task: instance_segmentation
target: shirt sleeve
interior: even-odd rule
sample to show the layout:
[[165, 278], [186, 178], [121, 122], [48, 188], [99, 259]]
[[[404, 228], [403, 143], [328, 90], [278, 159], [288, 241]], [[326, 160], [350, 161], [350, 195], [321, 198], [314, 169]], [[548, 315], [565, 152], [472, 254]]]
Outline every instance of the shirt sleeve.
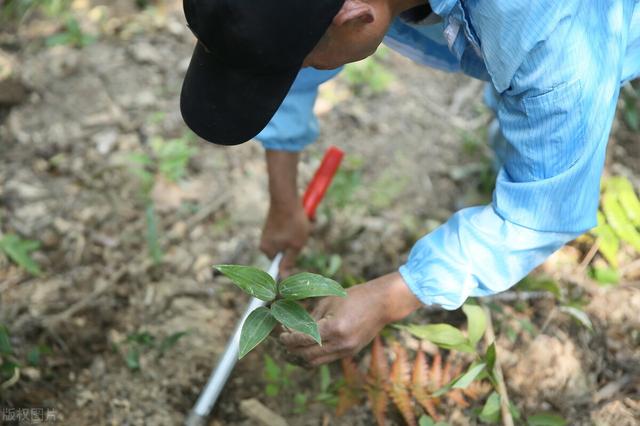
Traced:
[[[507, 90], [499, 94], [495, 109], [505, 141], [503, 165], [499, 171], [491, 205], [460, 210], [435, 231], [419, 240], [411, 250], [407, 263], [400, 268], [400, 273], [413, 292], [426, 304], [437, 304], [447, 309], [457, 309], [470, 296], [486, 296], [508, 289], [564, 244], [596, 225], [600, 178], [603, 168], [607, 141], [615, 111], [624, 54], [623, 35], [606, 33], [608, 26], [605, 22], [595, 27], [605, 30], [582, 32], [582, 20], [567, 17], [557, 25], [553, 33], [529, 52], [513, 77]], [[608, 47], [607, 57], [597, 54], [599, 46], [606, 43]]]
[[305, 68], [300, 71], [289, 92], [276, 113], [267, 125], [255, 138], [262, 143], [264, 149], [297, 152], [316, 140], [319, 134], [318, 122], [313, 110], [318, 91], [318, 86], [338, 74], [340, 69], [327, 71], [310, 68]]

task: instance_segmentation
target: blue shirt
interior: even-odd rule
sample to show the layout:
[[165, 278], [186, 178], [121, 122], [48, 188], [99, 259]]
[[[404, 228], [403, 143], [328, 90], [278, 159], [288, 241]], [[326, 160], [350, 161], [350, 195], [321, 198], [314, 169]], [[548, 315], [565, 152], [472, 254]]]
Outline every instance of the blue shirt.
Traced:
[[[499, 171], [491, 205], [462, 209], [436, 230], [420, 239], [412, 249], [407, 263], [398, 270], [415, 295], [425, 304], [437, 304], [447, 309], [456, 309], [470, 296], [486, 296], [508, 289], [564, 244], [596, 225], [600, 178], [604, 163], [606, 148], [621, 84], [640, 75], [640, 0], [545, 1], [503, 0], [430, 0], [432, 10], [443, 19], [432, 25], [410, 24], [396, 19], [388, 33], [384, 43], [421, 64], [449, 71], [458, 71], [489, 82], [488, 100], [498, 119], [499, 156], [503, 163]], [[277, 114], [258, 137], [266, 148], [298, 151], [317, 137], [317, 123], [311, 112], [319, 84], [337, 73], [304, 69]]]

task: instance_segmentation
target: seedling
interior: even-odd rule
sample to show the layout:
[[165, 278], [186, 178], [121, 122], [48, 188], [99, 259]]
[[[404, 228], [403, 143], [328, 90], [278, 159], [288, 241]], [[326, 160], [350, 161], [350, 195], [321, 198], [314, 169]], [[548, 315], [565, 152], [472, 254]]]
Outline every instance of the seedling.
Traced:
[[283, 389], [289, 388], [292, 384], [290, 377], [293, 372], [298, 368], [290, 363], [285, 363], [283, 367], [280, 367], [271, 356], [265, 353], [264, 358], [263, 377], [266, 382], [265, 390], [265, 394], [270, 397], [277, 397]]
[[46, 46], [67, 45], [80, 48], [85, 47], [93, 43], [97, 40], [96, 36], [85, 34], [82, 30], [79, 23], [75, 18], [69, 16], [66, 18], [64, 31], [49, 37], [46, 40]]
[[321, 345], [321, 338], [317, 324], [311, 316], [297, 301], [303, 299], [314, 297], [335, 296], [345, 297], [346, 293], [340, 284], [328, 278], [315, 274], [305, 272], [291, 276], [278, 283], [267, 273], [254, 267], [235, 265], [218, 265], [213, 267], [232, 280], [234, 284], [250, 295], [268, 303], [269, 307], [259, 307], [249, 314], [243, 325], [241, 332], [238, 359], [242, 358], [266, 338], [278, 322], [291, 329], [308, 335]]
[[[155, 336], [150, 333], [145, 331], [130, 333], [122, 344], [127, 349], [123, 354], [124, 359], [128, 368], [133, 371], [141, 370], [140, 356], [144, 353], [155, 352], [156, 359], [162, 358], [168, 350], [172, 348], [177, 344], [179, 340], [188, 335], [188, 331], [180, 331], [167, 336], [160, 341]], [[120, 345], [115, 345], [115, 349], [118, 350]]]
[[[155, 205], [151, 196], [156, 179], [159, 175], [171, 182], [178, 182], [186, 174], [189, 161], [196, 154], [196, 149], [191, 146], [192, 133], [185, 133], [182, 137], [166, 141], [159, 137], [153, 137], [150, 144], [151, 150], [147, 153], [135, 153], [128, 157], [132, 171], [138, 178], [140, 182], [140, 194], [145, 206], [146, 232], [146, 239], [149, 253], [155, 264], [162, 263], [163, 254], [160, 242], [160, 235], [156, 215]], [[157, 114], [152, 120], [161, 116]]]

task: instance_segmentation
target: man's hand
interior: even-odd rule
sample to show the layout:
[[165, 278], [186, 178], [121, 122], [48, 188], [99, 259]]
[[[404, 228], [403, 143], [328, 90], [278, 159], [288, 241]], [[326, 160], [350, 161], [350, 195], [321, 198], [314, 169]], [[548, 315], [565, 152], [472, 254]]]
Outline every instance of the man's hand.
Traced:
[[311, 314], [318, 321], [322, 342], [322, 347], [308, 336], [297, 332], [285, 332], [280, 335], [280, 340], [291, 354], [302, 357], [309, 365], [316, 366], [355, 354], [368, 344], [386, 324], [402, 319], [421, 306], [421, 302], [414, 296], [398, 272], [396, 272], [348, 289], [346, 298], [332, 297], [322, 299]]
[[310, 224], [300, 200], [291, 206], [282, 210], [282, 206], [277, 206], [271, 205], [263, 230], [261, 239], [260, 248], [266, 255], [272, 258], [279, 252], [283, 252], [284, 256], [280, 265], [280, 277], [286, 277], [295, 265], [296, 258], [307, 241], [309, 233]]
[[266, 255], [272, 258], [279, 252], [283, 252], [284, 256], [280, 266], [280, 277], [286, 277], [295, 264], [296, 258], [308, 239], [310, 225], [297, 190], [297, 168], [299, 156], [296, 152], [275, 151], [267, 150], [266, 155], [269, 182], [270, 206], [263, 230], [260, 248]]

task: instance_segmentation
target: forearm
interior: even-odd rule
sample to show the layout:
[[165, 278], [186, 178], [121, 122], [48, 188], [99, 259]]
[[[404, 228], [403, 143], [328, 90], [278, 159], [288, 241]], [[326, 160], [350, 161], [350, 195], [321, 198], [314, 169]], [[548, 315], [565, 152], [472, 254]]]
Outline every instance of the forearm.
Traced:
[[413, 293], [398, 271], [394, 272], [371, 282], [373, 284], [378, 285], [381, 291], [384, 316], [383, 323], [390, 323], [400, 321], [422, 306], [421, 302]]
[[289, 210], [296, 206], [299, 201], [297, 185], [297, 170], [299, 158], [299, 154], [294, 152], [267, 150], [266, 155], [270, 198], [271, 202], [271, 208], [284, 211]]

